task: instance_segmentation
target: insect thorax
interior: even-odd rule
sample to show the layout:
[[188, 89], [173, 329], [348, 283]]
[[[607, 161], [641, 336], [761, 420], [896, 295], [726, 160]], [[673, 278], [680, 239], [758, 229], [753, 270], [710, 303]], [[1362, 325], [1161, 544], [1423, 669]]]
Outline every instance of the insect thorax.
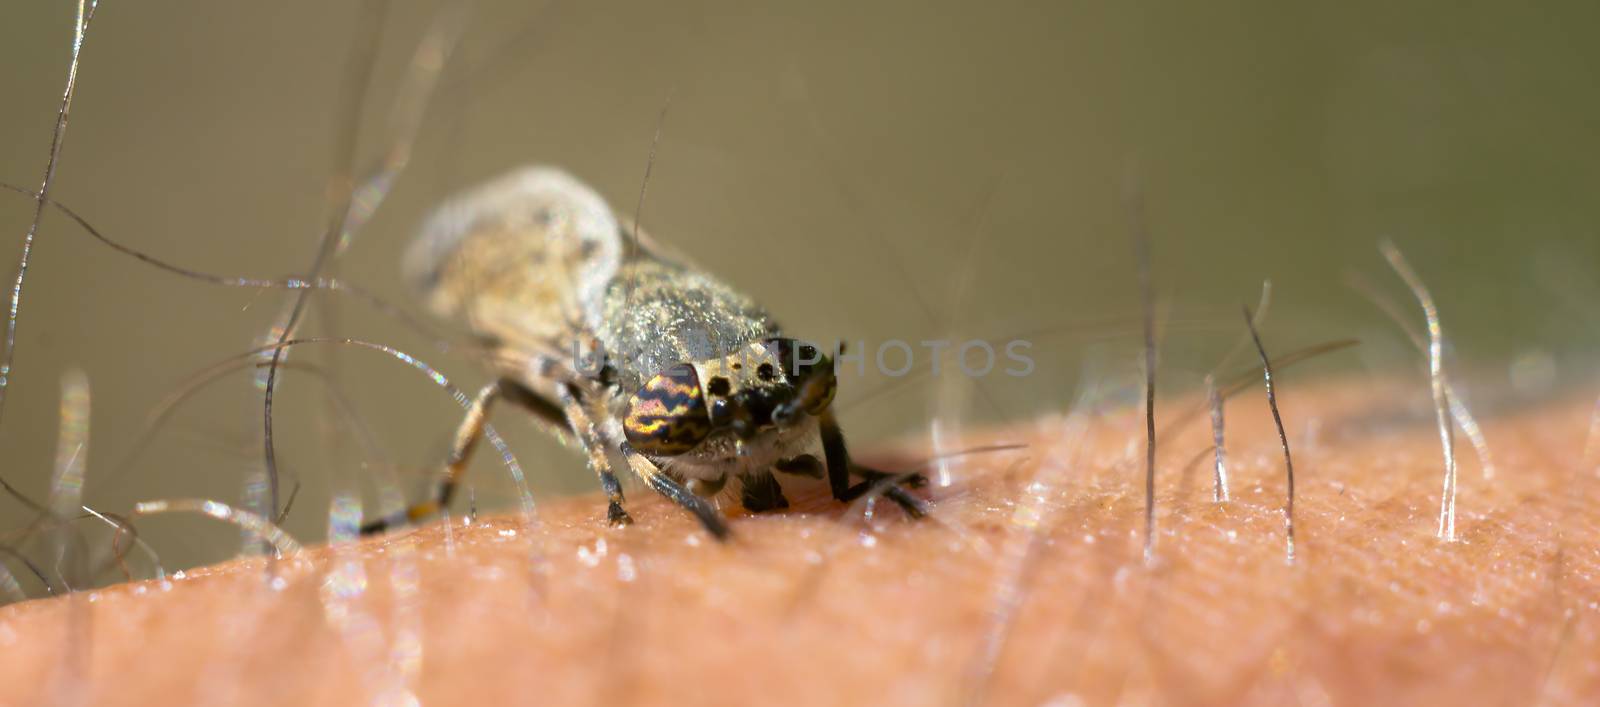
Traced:
[[593, 334], [612, 364], [617, 383], [623, 391], [634, 391], [651, 376], [670, 365], [681, 362], [698, 363], [730, 356], [753, 342], [778, 334], [780, 328], [755, 302], [720, 281], [682, 265], [646, 256], [626, 261], [600, 299]]

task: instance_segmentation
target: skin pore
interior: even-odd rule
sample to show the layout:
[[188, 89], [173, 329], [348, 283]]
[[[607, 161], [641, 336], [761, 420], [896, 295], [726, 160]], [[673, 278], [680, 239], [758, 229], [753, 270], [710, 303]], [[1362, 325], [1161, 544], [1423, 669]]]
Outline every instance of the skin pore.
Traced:
[[[1213, 502], [1211, 433], [1199, 395], [1160, 404], [1155, 561], [1144, 563], [1143, 418], [1138, 405], [1044, 417], [968, 437], [967, 446], [1019, 443], [1027, 448], [963, 456], [951, 486], [926, 490], [934, 515], [911, 523], [892, 504], [847, 508], [829, 501], [823, 482], [784, 478], [793, 511], [730, 519], [735, 538], [718, 545], [685, 513], [643, 489], [630, 490], [631, 528], [607, 528], [598, 495], [545, 502], [534, 524], [517, 515], [437, 522], [346, 545], [313, 547], [275, 563], [257, 557], [196, 569], [168, 582], [140, 582], [0, 608], [0, 704], [47, 704], [75, 696], [94, 704], [442, 704], [744, 704], [775, 701], [814, 704], [1587, 704], [1600, 695], [1600, 480], [1583, 455], [1595, 404], [1592, 394], [1478, 411], [1499, 472], [1486, 482], [1469, 448], [1461, 449], [1456, 543], [1436, 538], [1442, 460], [1426, 389], [1409, 377], [1310, 382], [1289, 375], [1278, 391], [1296, 469], [1296, 560], [1285, 558], [1283, 456], [1259, 385], [1226, 403], [1231, 502]], [[926, 451], [911, 445], [864, 457], [890, 469], [912, 466]]]

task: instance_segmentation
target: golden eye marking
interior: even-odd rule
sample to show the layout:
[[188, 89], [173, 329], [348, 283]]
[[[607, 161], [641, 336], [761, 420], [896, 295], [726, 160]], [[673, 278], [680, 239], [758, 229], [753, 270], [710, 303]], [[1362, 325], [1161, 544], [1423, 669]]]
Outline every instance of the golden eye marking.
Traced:
[[624, 420], [624, 431], [629, 442], [639, 451], [655, 454], [676, 454], [692, 450], [711, 430], [696, 371], [686, 364], [678, 364], [665, 370], [653, 377], [630, 398], [628, 413]]

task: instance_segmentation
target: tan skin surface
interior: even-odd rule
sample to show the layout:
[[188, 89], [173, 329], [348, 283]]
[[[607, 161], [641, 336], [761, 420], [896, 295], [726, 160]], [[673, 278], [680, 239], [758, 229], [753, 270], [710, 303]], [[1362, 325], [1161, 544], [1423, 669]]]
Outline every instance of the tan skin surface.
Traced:
[[[1137, 408], [1091, 415], [1080, 445], [1061, 416], [968, 440], [1027, 443], [1029, 449], [969, 457], [951, 487], [930, 490], [933, 518], [911, 523], [886, 503], [868, 520], [826, 500], [821, 482], [785, 483], [801, 511], [735, 519], [732, 543], [713, 543], [687, 516], [641, 488], [631, 491], [632, 528], [605, 528], [597, 496], [544, 503], [536, 527], [513, 515], [403, 531], [343, 548], [315, 547], [270, 569], [262, 559], [196, 569], [165, 587], [150, 581], [0, 609], [0, 702], [19, 705], [58, 702], [75, 685], [95, 704], [355, 704], [412, 693], [425, 704], [744, 704], [768, 702], [824, 704], [1154, 704], [1594, 704], [1600, 697], [1600, 477], [1580, 459], [1595, 399], [1576, 397], [1494, 414], [1479, 409], [1500, 474], [1488, 484], [1463, 443], [1457, 543], [1435, 538], [1442, 462], [1424, 387], [1416, 381], [1312, 386], [1289, 379], [1279, 391], [1298, 473], [1296, 563], [1285, 562], [1282, 455], [1259, 387], [1228, 402], [1233, 502], [1214, 505], [1205, 418], [1177, 427], [1192, 399], [1162, 407], [1157, 562], [1142, 562], [1143, 421]], [[89, 651], [87, 674], [61, 667], [73, 651]], [[93, 641], [68, 641], [71, 620]]]

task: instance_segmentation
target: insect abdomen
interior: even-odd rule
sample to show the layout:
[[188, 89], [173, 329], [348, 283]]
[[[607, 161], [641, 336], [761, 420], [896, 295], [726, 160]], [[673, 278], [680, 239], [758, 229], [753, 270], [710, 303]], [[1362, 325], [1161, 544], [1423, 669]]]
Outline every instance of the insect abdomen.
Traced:
[[456, 195], [436, 208], [403, 258], [404, 276], [441, 317], [465, 317], [480, 333], [504, 340], [560, 341], [573, 320], [592, 310], [619, 268], [622, 246], [619, 224], [606, 202], [590, 188], [560, 169], [533, 167], [516, 171]]

